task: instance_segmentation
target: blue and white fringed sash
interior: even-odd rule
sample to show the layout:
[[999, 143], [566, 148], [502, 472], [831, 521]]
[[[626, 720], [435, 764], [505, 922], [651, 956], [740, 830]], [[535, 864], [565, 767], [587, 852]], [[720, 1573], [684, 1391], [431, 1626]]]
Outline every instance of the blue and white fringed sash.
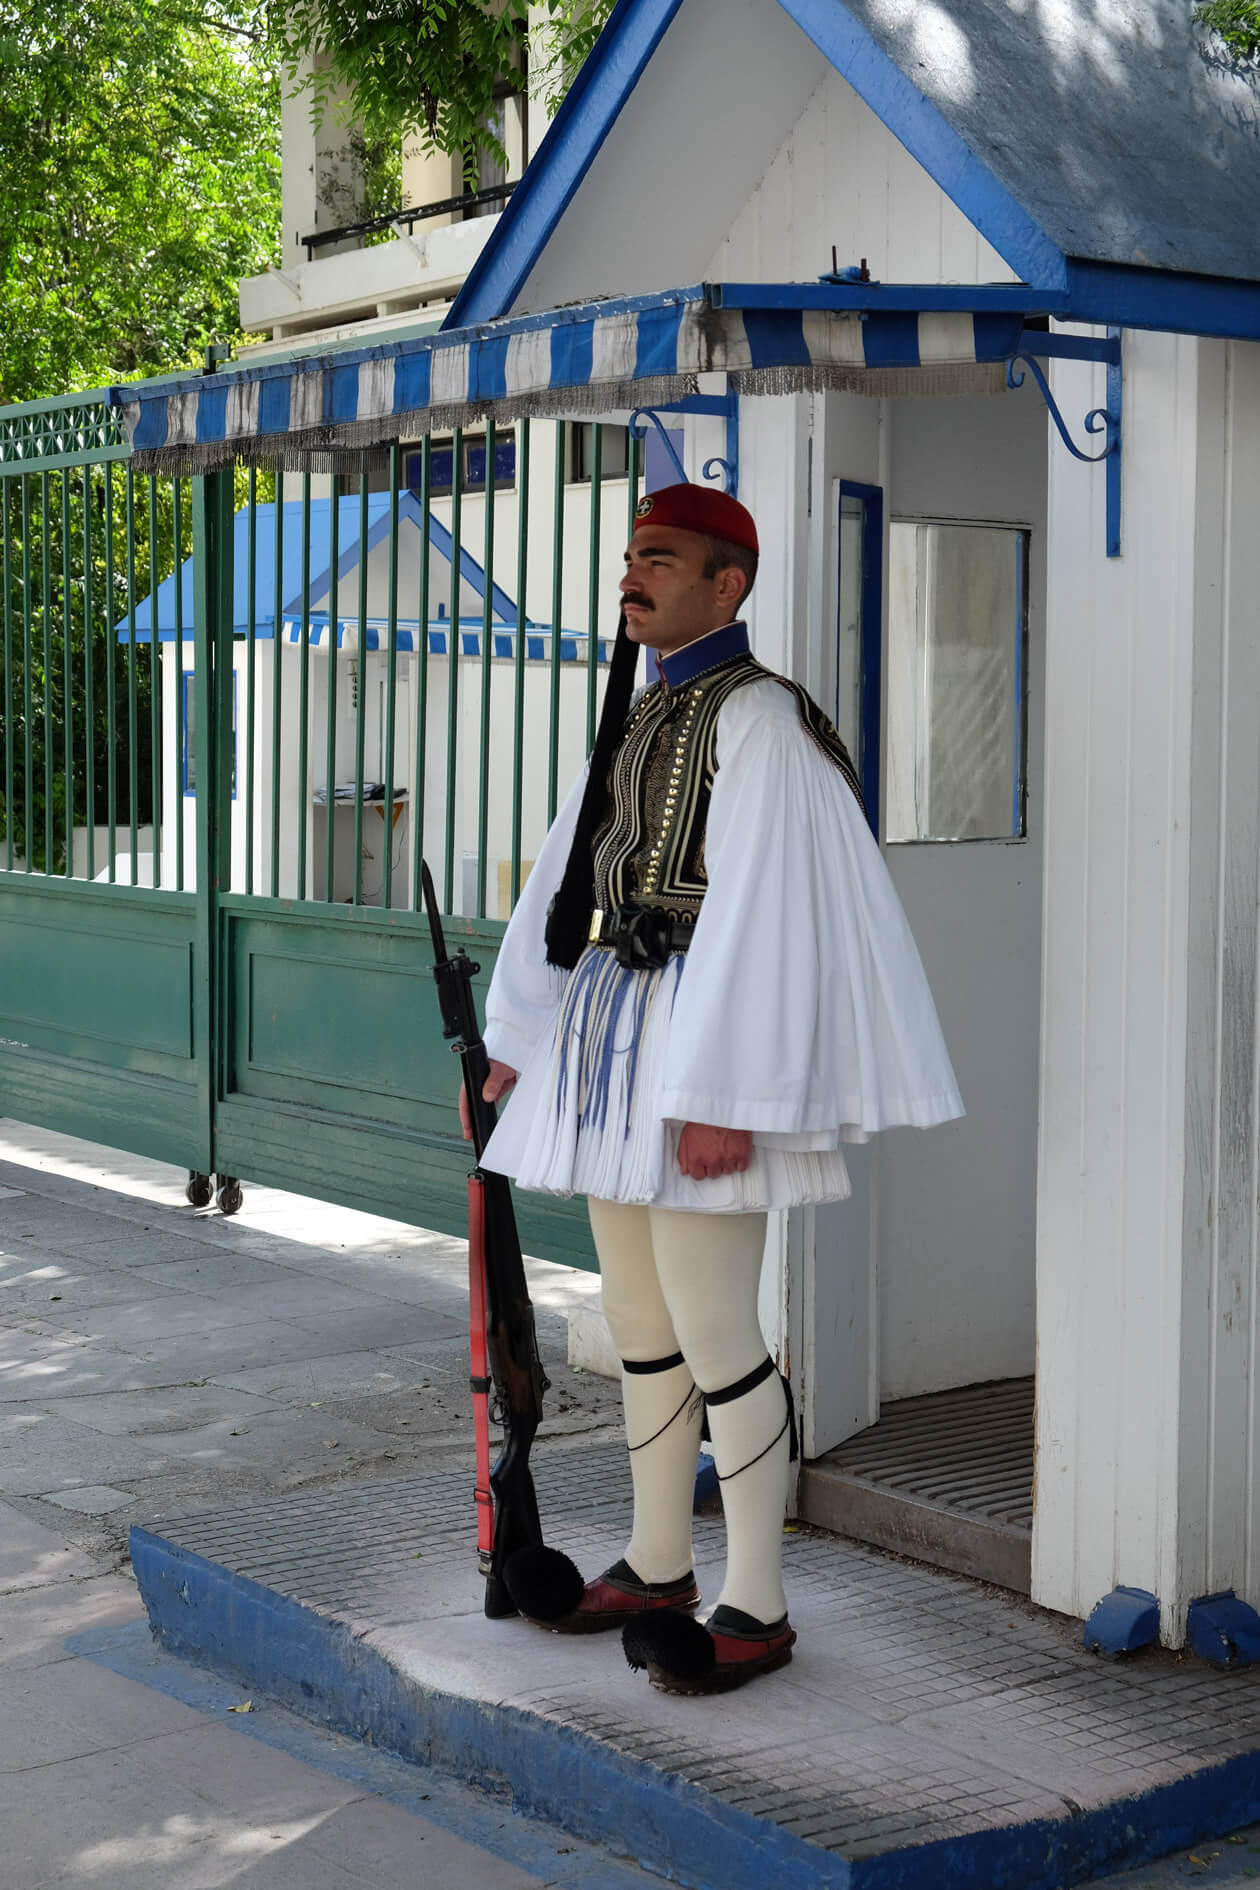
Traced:
[[725, 371], [732, 392], [778, 394], [834, 389], [876, 395], [998, 392], [1005, 386], [1006, 362], [1016, 350], [1023, 317], [1018, 313], [721, 306], [716, 284], [559, 309], [482, 325], [291, 359], [232, 365], [215, 373], [115, 386], [108, 399], [122, 411], [137, 473], [200, 474], [237, 460], [298, 470], [336, 470], [362, 461], [388, 442], [495, 417], [604, 415], [635, 407], [667, 404], [693, 395], [704, 372]]
[[671, 1013], [685, 959], [675, 954], [664, 967], [654, 970], [631, 970], [620, 965], [611, 950], [595, 948], [584, 952], [567, 984], [556, 1028], [556, 1107], [561, 1117], [572, 1113], [579, 1134], [592, 1131], [629, 1138], [647, 1020], [661, 998]]

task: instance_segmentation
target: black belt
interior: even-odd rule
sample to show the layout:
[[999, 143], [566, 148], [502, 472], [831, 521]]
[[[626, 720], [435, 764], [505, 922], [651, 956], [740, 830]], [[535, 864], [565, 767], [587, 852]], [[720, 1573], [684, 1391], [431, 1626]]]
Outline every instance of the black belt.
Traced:
[[671, 954], [686, 951], [694, 935], [694, 922], [675, 921], [661, 908], [624, 905], [610, 913], [598, 908], [592, 911], [588, 939], [589, 943], [614, 950], [619, 965], [633, 969], [663, 968]]

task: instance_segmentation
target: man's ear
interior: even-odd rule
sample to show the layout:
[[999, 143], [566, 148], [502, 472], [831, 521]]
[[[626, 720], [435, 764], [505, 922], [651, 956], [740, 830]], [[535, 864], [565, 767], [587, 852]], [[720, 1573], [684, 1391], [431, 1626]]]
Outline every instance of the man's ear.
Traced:
[[737, 565], [722, 566], [716, 575], [715, 588], [717, 599], [723, 603], [735, 608], [739, 605], [747, 589], [747, 581], [744, 574]]

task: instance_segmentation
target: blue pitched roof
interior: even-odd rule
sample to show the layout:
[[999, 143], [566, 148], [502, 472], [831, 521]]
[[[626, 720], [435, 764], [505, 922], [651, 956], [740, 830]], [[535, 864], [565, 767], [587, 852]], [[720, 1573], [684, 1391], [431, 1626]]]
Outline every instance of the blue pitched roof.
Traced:
[[[176, 635], [178, 594], [184, 638], [191, 643], [193, 628], [194, 560], [191, 556], [150, 595], [138, 603], [135, 614], [137, 639], [148, 642], [156, 614], [159, 641], [168, 640]], [[263, 503], [256, 505], [252, 623], [256, 634], [269, 638], [274, 632], [276, 609], [276, 504]], [[300, 612], [303, 592], [303, 501], [284, 501], [280, 579], [282, 619]], [[327, 598], [331, 588], [331, 500], [325, 497], [310, 500], [309, 597], [315, 601]], [[233, 574], [233, 634], [247, 636], [251, 620], [249, 578], [249, 511], [246, 506], [234, 514]], [[338, 498], [338, 569], [341, 579], [360, 562], [360, 496], [352, 493]], [[390, 494], [385, 492], [368, 495], [368, 554], [389, 535]], [[479, 598], [484, 596], [484, 570], [467, 548], [461, 547], [460, 578]], [[516, 623], [517, 605], [499, 585], [491, 583], [491, 612], [498, 621]], [[429, 532], [433, 551], [449, 561], [453, 547], [449, 531], [430, 513]], [[415, 496], [406, 491], [399, 498], [399, 525], [420, 527], [422, 513]], [[120, 639], [130, 636], [130, 615], [123, 616], [115, 627]]]
[[[911, 106], [895, 96], [891, 76], [878, 70], [880, 57], [912, 87], [1012, 203], [1019, 205], [1062, 255], [1091, 262], [1249, 279], [1260, 279], [1260, 104], [1255, 75], [1222, 62], [1185, 0], [1112, 0], [1084, 10], [1073, 0], [1040, 0], [1035, 8], [1005, 0], [935, 0], [931, 7], [865, 0], [784, 0], [785, 8], [894, 129], [910, 126]], [[932, 135], [919, 139], [929, 171], [939, 147]]]
[[[1230, 70], [1214, 53], [1185, 0], [1116, 0], [1087, 12], [1070, 0], [933, 0], [738, 0], [621, 0], [450, 311], [448, 328], [489, 321], [532, 303], [521, 294], [566, 216], [599, 220], [588, 200], [592, 187], [602, 192], [598, 208], [635, 242], [625, 206], [669, 199], [696, 225], [699, 248], [712, 237], [702, 208], [688, 202], [688, 176], [698, 179], [694, 197], [713, 196], [711, 153], [715, 140], [737, 167], [772, 121], [779, 141], [799, 113], [802, 37], [839, 72], [1027, 284], [1066, 295], [1077, 318], [1218, 333], [1260, 335], [1260, 120], [1254, 76]], [[725, 106], [713, 67], [742, 36], [752, 49], [765, 105], [759, 116]], [[543, 301], [652, 288], [650, 281], [569, 281]], [[693, 279], [712, 251], [673, 264], [675, 280]], [[666, 243], [681, 218], [674, 212], [668, 226], [652, 225]], [[633, 117], [637, 137], [618, 139], [622, 121]], [[679, 86], [678, 62], [687, 61], [686, 87]], [[627, 166], [639, 196], [625, 193]], [[626, 110], [642, 86], [637, 116]]]

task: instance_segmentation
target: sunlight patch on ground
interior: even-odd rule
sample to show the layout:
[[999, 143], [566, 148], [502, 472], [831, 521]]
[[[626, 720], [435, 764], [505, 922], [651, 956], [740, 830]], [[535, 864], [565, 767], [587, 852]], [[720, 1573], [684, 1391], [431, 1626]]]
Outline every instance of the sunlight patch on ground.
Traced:
[[[170, 1871], [196, 1859], [198, 1884], [227, 1885], [251, 1870], [261, 1855], [281, 1849], [307, 1837], [332, 1815], [331, 1811], [302, 1818], [244, 1826], [227, 1816], [176, 1814], [157, 1824], [143, 1826], [130, 1836], [106, 1839], [79, 1851], [69, 1865], [74, 1877], [88, 1883], [98, 1877], [159, 1865]], [[207, 1875], [212, 1859], [217, 1861], [220, 1868]], [[172, 1890], [179, 1880], [171, 1877]]]

